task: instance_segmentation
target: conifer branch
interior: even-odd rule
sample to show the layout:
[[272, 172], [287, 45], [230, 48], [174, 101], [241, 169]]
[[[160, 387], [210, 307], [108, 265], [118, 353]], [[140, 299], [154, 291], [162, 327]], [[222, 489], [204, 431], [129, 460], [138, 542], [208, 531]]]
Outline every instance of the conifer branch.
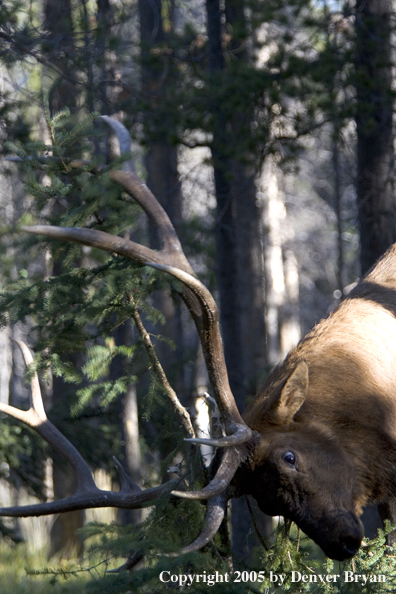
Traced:
[[132, 306], [132, 316], [147, 352], [154, 373], [161, 384], [167, 396], [170, 400], [176, 411], [180, 419], [188, 438], [195, 438], [195, 433], [190, 416], [186, 409], [181, 403], [176, 393], [170, 385], [162, 366], [158, 358], [156, 351], [149, 334], [144, 326], [143, 322], [138, 311], [137, 306], [132, 296], [130, 296], [130, 302]]

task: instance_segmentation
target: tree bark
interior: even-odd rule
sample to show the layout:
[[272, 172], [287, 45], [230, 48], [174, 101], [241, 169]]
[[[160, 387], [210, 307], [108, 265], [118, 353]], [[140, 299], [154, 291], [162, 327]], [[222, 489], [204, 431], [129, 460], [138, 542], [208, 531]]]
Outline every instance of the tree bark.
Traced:
[[[242, 347], [240, 351], [243, 367], [244, 397], [247, 393], [252, 395], [256, 393], [260, 377], [267, 362], [266, 331], [264, 293], [264, 268], [261, 217], [260, 208], [257, 201], [256, 174], [252, 167], [234, 161], [233, 166], [234, 173], [231, 190], [236, 206], [237, 269], [238, 279], [237, 283], [240, 318]], [[246, 406], [243, 400], [242, 407]]]
[[[59, 554], [64, 558], [72, 558], [76, 555], [81, 556], [83, 552], [83, 545], [81, 540], [77, 534], [77, 530], [83, 527], [85, 522], [85, 510], [79, 510], [56, 515], [50, 531], [50, 542], [48, 558]], [[76, 488], [76, 480], [74, 471], [65, 460], [62, 456], [54, 451], [53, 456], [52, 474], [54, 499], [60, 499], [73, 494]], [[60, 377], [53, 377], [52, 388], [52, 401], [55, 395], [61, 399], [65, 400], [67, 393], [71, 388]], [[80, 369], [82, 364], [81, 355], [74, 356], [76, 357], [71, 357], [75, 366]]]
[[[219, 0], [206, 0], [207, 15], [210, 111], [213, 121], [213, 138], [211, 146], [217, 208], [216, 216], [217, 277], [220, 299], [220, 317], [226, 362], [232, 391], [240, 412], [245, 408], [245, 397], [248, 390], [254, 393], [257, 377], [266, 360], [263, 290], [263, 268], [260, 217], [256, 196], [254, 160], [249, 166], [249, 155], [244, 154], [244, 149], [238, 149], [236, 139], [246, 131], [246, 120], [252, 121], [253, 114], [246, 113], [245, 105], [239, 112], [235, 110], [230, 113], [227, 108], [218, 98], [217, 90], [227, 76], [232, 76], [227, 71], [223, 50], [224, 32], [229, 35], [229, 51], [243, 61], [248, 59], [245, 47], [246, 36], [245, 31], [244, 2], [229, 0], [225, 3], [225, 12], [223, 16]], [[232, 511], [233, 555], [235, 564], [247, 563], [250, 556], [248, 535], [251, 530], [251, 522], [245, 500], [233, 500]], [[225, 30], [222, 29], [222, 17], [225, 16]]]
[[392, 119], [393, 97], [391, 89], [392, 76], [391, 65], [391, 22], [392, 6], [390, 0], [356, 0], [356, 90], [357, 162], [357, 197], [361, 244], [361, 261], [362, 273], [366, 272], [389, 246], [396, 241], [396, 205], [394, 195], [394, 164]]
[[[127, 472], [132, 481], [140, 486], [142, 477], [141, 468], [141, 460], [139, 440], [139, 433], [138, 412], [136, 388], [135, 384], [130, 384], [119, 403], [120, 428], [122, 440], [122, 448], [125, 466]], [[130, 345], [133, 340], [132, 336], [133, 332], [131, 322], [129, 321], [116, 328], [113, 334], [116, 345]], [[125, 524], [138, 525], [142, 519], [142, 509], [119, 509], [117, 514], [118, 520]], [[120, 377], [125, 374], [122, 358], [118, 355], [112, 362], [110, 368], [110, 377], [115, 379]]]
[[344, 245], [342, 234], [343, 233], [342, 218], [342, 202], [341, 183], [340, 158], [340, 151], [338, 139], [336, 137], [333, 142], [332, 157], [334, 176], [334, 193], [335, 209], [337, 221], [337, 245], [338, 249], [337, 268], [337, 278], [338, 288], [342, 294], [347, 282], [345, 275], [345, 268]]
[[[233, 198], [231, 180], [233, 176], [232, 171], [232, 160], [229, 154], [229, 143], [231, 139], [227, 129], [230, 125], [222, 105], [213, 92], [211, 102], [209, 106], [213, 120], [213, 139], [210, 147], [213, 161], [216, 199], [217, 204], [215, 229], [216, 235], [217, 259], [217, 279], [220, 297], [220, 316], [226, 361], [232, 391], [239, 409], [243, 410], [244, 398], [243, 375], [243, 363], [240, 349], [241, 341], [241, 327], [238, 283], [237, 228], [236, 203]], [[222, 38], [220, 0], [207, 0], [207, 20], [209, 51], [209, 69], [211, 92], [221, 83], [225, 72], [225, 63], [222, 48]]]
[[[48, 31], [45, 42], [51, 61], [65, 77], [58, 80], [56, 84], [51, 90], [49, 101], [51, 115], [67, 107], [73, 110], [76, 106], [77, 93], [74, 85], [70, 81], [74, 74], [70, 67], [69, 57], [74, 55], [75, 50], [72, 14], [72, 6], [70, 0], [59, 2], [55, 0], [46, 0], [44, 8], [44, 30]], [[58, 515], [54, 521], [50, 533], [49, 557], [61, 553], [63, 557], [68, 557], [82, 553], [82, 544], [75, 532], [84, 525], [85, 517], [85, 512], [82, 510]], [[72, 470], [62, 458], [54, 454], [52, 471], [54, 498], [56, 499], [64, 497], [73, 493], [75, 486], [75, 478]], [[69, 388], [61, 378], [53, 377], [52, 394], [65, 395]], [[61, 273], [63, 265], [59, 262], [55, 262], [53, 274], [57, 275]], [[77, 366], [81, 366], [81, 357], [76, 357], [74, 362]]]
[[[391, 30], [392, 4], [389, 0], [357, 0], [355, 9], [356, 45], [355, 67], [356, 71], [356, 110], [357, 144], [357, 202], [360, 234], [361, 264], [361, 274], [366, 273], [376, 261], [396, 240], [396, 203], [394, 193], [393, 107]], [[377, 510], [371, 507], [366, 510], [364, 517], [365, 532], [371, 537], [380, 525]]]
[[69, 107], [72, 111], [76, 104], [76, 95], [74, 86], [70, 80], [71, 71], [70, 70], [69, 58], [75, 54], [73, 23], [72, 18], [72, 6], [70, 0], [65, 0], [61, 2], [57, 0], [46, 0], [44, 7], [44, 18], [43, 29], [47, 31], [47, 35], [43, 43], [51, 61], [64, 76], [63, 80], [59, 79], [51, 91], [50, 102], [50, 106], [53, 114], [65, 107]]
[[[176, 74], [167, 57], [153, 56], [152, 48], [166, 42], [172, 26], [172, 10], [168, 15], [165, 32], [162, 16], [162, 0], [139, 0], [141, 44], [141, 69], [143, 97], [147, 104], [144, 119], [145, 136], [148, 147], [145, 157], [145, 165], [147, 172], [147, 185], [165, 209], [177, 231], [179, 231], [182, 218], [182, 195], [177, 166], [177, 147], [170, 140], [173, 130], [166, 127], [162, 121], [158, 121], [158, 111], [163, 97], [176, 82]], [[182, 370], [180, 365], [183, 351], [183, 331], [181, 319], [181, 304], [161, 290], [154, 297], [154, 305], [165, 314], [166, 323], [160, 332], [172, 339], [176, 346], [175, 351], [171, 351], [168, 346], [161, 343], [157, 345], [160, 358], [164, 368], [170, 373], [169, 378], [179, 394], [184, 391]], [[151, 248], [160, 248], [157, 229], [150, 225], [149, 230]]]

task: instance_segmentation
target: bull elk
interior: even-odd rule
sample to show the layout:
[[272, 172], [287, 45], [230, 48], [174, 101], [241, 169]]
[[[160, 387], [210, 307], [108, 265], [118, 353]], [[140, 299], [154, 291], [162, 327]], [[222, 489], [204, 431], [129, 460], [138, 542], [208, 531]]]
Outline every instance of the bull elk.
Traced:
[[[141, 206], [159, 230], [162, 238], [162, 250], [155, 251], [126, 239], [92, 229], [43, 226], [23, 227], [27, 232], [103, 249], [164, 271], [181, 281], [180, 292], [195, 322], [203, 349], [212, 390], [220, 411], [225, 435], [217, 439], [188, 439], [193, 444], [207, 443], [219, 448], [221, 456], [214, 478], [202, 490], [191, 492], [175, 490], [175, 483], [170, 481], [158, 487], [143, 491], [133, 485], [120, 466], [121, 484], [119, 493], [97, 489], [88, 466], [77, 450], [46, 418], [37, 377], [33, 378], [31, 409], [25, 412], [1, 403], [0, 410], [26, 423], [63, 454], [73, 467], [77, 480], [77, 489], [73, 495], [60, 500], [27, 506], [0, 508], [0, 516], [35, 516], [93, 507], [137, 508], [158, 498], [167, 490], [180, 497], [208, 500], [206, 520], [201, 534], [183, 553], [202, 548], [215, 534], [223, 519], [228, 498], [251, 494], [265, 514], [283, 516], [292, 520], [332, 558], [342, 560], [355, 556], [361, 544], [363, 531], [359, 517], [367, 504], [378, 504], [382, 517], [395, 520], [396, 462], [396, 245], [392, 247], [331, 315], [322, 321], [290, 352], [285, 361], [277, 366], [242, 417], [237, 409], [228, 381], [215, 301], [203, 284], [198, 280], [185, 256], [172, 224], [160, 205], [137, 175], [132, 161], [126, 161], [121, 170], [111, 172], [112, 178]], [[130, 139], [125, 127], [106, 116], [102, 117], [115, 131], [123, 151], [129, 151]], [[21, 344], [27, 364], [31, 361], [30, 351]]]

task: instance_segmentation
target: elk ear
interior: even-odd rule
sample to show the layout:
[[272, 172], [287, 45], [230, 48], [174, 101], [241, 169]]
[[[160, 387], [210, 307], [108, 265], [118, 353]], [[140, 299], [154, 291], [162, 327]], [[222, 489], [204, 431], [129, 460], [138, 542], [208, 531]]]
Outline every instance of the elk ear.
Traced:
[[277, 403], [275, 415], [276, 419], [279, 424], [287, 424], [291, 422], [295, 414], [299, 410], [306, 398], [308, 390], [308, 365], [304, 360], [299, 362], [286, 382], [282, 390]]

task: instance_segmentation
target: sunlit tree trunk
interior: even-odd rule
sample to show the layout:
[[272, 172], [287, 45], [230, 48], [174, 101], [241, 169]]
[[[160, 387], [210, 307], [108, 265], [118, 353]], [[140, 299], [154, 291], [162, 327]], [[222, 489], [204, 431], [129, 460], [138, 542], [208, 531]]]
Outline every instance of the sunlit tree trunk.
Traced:
[[299, 281], [297, 264], [295, 256], [291, 249], [285, 249], [285, 241], [287, 234], [287, 214], [284, 202], [284, 196], [278, 181], [279, 170], [272, 159], [268, 158], [262, 173], [260, 181], [263, 199], [263, 225], [266, 229], [265, 246], [266, 294], [266, 315], [268, 343], [268, 360], [271, 365], [277, 364], [299, 340], [301, 336], [299, 316]]

